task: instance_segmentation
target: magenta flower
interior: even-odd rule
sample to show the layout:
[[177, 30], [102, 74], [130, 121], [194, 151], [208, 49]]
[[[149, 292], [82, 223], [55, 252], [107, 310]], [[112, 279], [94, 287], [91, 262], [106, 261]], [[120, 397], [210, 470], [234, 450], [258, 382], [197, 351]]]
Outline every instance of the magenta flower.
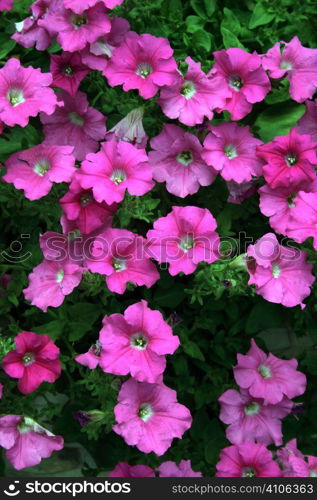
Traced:
[[159, 182], [166, 182], [166, 189], [170, 193], [183, 198], [190, 194], [194, 194], [199, 190], [200, 186], [206, 186], [212, 183], [216, 175], [215, 171], [206, 164], [202, 157], [203, 148], [196, 136], [175, 125], [169, 124], [165, 124], [162, 132], [151, 140], [151, 146], [154, 150], [149, 152], [149, 158], [150, 164], [153, 170], [153, 178]]
[[99, 38], [110, 32], [111, 27], [111, 23], [103, 4], [100, 2], [81, 14], [77, 14], [69, 9], [65, 9], [61, 3], [54, 8], [50, 9], [43, 18], [38, 20], [38, 25], [46, 29], [49, 33], [53, 35], [57, 34], [57, 40], [64, 51], [73, 52], [84, 49], [88, 43], [94, 43]]
[[11, 10], [13, 7], [13, 0], [0, 0], [0, 11], [9, 10]]
[[65, 260], [61, 262], [45, 260], [42, 263], [35, 267], [29, 276], [29, 286], [23, 290], [25, 299], [29, 301], [34, 305], [46, 312], [48, 307], [59, 307], [63, 302], [66, 296], [70, 294], [74, 288], [78, 286], [82, 277], [83, 269], [77, 265]]
[[280, 303], [287, 307], [293, 307], [299, 304], [303, 309], [305, 306], [302, 302], [311, 292], [310, 288], [315, 279], [311, 272], [313, 266], [307, 263], [307, 253], [292, 247], [280, 246], [274, 233], [267, 233], [254, 244], [248, 246], [247, 254], [251, 258], [248, 263], [248, 270], [250, 275], [249, 284], [254, 284], [256, 293], [262, 296], [266, 300], [276, 303]]
[[[239, 48], [229, 48], [229, 49], [214, 52], [215, 64], [208, 76], [211, 78], [219, 77], [221, 80], [223, 96], [227, 98], [224, 106], [220, 106], [218, 111], [228, 110], [232, 120], [239, 120], [245, 117], [252, 109], [252, 105], [263, 100], [271, 88], [269, 79], [261, 66], [261, 59], [256, 52], [250, 54]], [[229, 90], [231, 97], [226, 97]]]
[[71, 184], [68, 191], [59, 201], [62, 209], [68, 220], [72, 221], [82, 234], [88, 234], [99, 228], [105, 224], [111, 226], [112, 222], [113, 216], [117, 208], [116, 204], [108, 205], [104, 202], [99, 203], [94, 199], [92, 190], [86, 190], [82, 188], [76, 179], [74, 179]]
[[249, 478], [256, 477], [279, 477], [282, 475], [279, 467], [273, 459], [272, 454], [263, 444], [257, 444], [247, 442], [240, 444], [227, 447], [222, 450], [220, 454], [220, 460], [216, 466], [217, 472], [215, 477], [245, 477]]
[[53, 114], [56, 106], [63, 104], [57, 102], [56, 96], [53, 90], [49, 88], [52, 81], [52, 77], [50, 73], [43, 73], [38, 69], [31, 67], [24, 68], [17, 59], [11, 58], [0, 70], [0, 120], [9, 126], [19, 125], [24, 128], [29, 122], [29, 118], [37, 116], [40, 111], [44, 112], [48, 115]]
[[11, 351], [3, 358], [2, 365], [3, 370], [11, 377], [19, 379], [18, 388], [23, 394], [28, 394], [36, 390], [43, 381], [54, 383], [61, 374], [61, 365], [59, 359], [60, 350], [47, 335], [41, 335], [31, 332], [22, 331], [15, 338], [16, 349]]
[[152, 451], [158, 455], [163, 455], [171, 445], [174, 438], [181, 438], [185, 431], [191, 427], [192, 421], [191, 415], [188, 409], [183, 405], [178, 403], [176, 391], [169, 388], [162, 384], [151, 384], [143, 382], [138, 382], [131, 378], [128, 381], [124, 382], [119, 393], [118, 402], [114, 409], [115, 416], [117, 424], [113, 426], [113, 430], [118, 434], [122, 436], [128, 445], [135, 446], [144, 453], [149, 453]]
[[101, 113], [95, 109], [89, 106], [87, 95], [79, 91], [74, 98], [62, 91], [59, 95], [60, 100], [64, 101], [64, 106], [60, 108], [51, 116], [42, 113], [40, 117], [44, 127], [44, 131], [45, 137], [44, 144], [51, 145], [68, 145], [74, 147], [74, 155], [77, 160], [82, 161], [88, 153], [97, 151], [99, 144], [98, 142], [104, 138], [106, 131], [105, 121], [106, 117]]
[[166, 366], [165, 354], [173, 354], [179, 345], [179, 338], [173, 335], [171, 327], [165, 322], [161, 313], [148, 307], [145, 300], [132, 305], [125, 310], [124, 315], [116, 314], [104, 318], [102, 328], [99, 339], [102, 346], [100, 365], [104, 372], [119, 375], [131, 375], [136, 381], [154, 383], [158, 382]]
[[185, 61], [188, 65], [188, 70], [185, 77], [179, 75], [174, 84], [162, 88], [158, 102], [161, 107], [164, 114], [172, 119], [177, 119], [182, 123], [189, 126], [203, 123], [205, 116], [209, 119], [213, 119], [213, 111], [217, 108], [222, 108], [225, 106], [226, 98], [230, 98], [231, 92], [223, 87], [222, 79], [218, 77], [211, 79], [201, 70], [201, 63], [197, 63], [188, 56]]
[[302, 46], [296, 35], [290, 42], [277, 42], [262, 58], [262, 64], [264, 69], [269, 71], [269, 77], [279, 79], [285, 77], [290, 83], [290, 94], [293, 99], [298, 102], [303, 102], [307, 99], [311, 99], [316, 90], [317, 82], [317, 49], [306, 48]]
[[73, 97], [75, 96], [81, 82], [90, 71], [82, 62], [81, 57], [78, 53], [71, 53], [65, 52], [61, 55], [51, 55], [50, 71], [53, 77], [52, 86], [66, 91]]
[[274, 188], [282, 186], [287, 187], [290, 185], [297, 185], [303, 182], [308, 182], [316, 179], [315, 168], [317, 161], [316, 149], [317, 145], [309, 135], [300, 135], [294, 128], [288, 135], [275, 138], [272, 142], [257, 147], [257, 155], [267, 163], [263, 168], [263, 174], [270, 187]]
[[313, 245], [316, 251], [317, 249], [317, 208], [316, 204], [317, 198], [317, 192], [307, 192], [301, 191], [297, 194], [295, 207], [292, 210], [287, 233], [291, 238], [300, 243], [304, 242], [309, 237], [313, 237]]
[[77, 14], [81, 14], [82, 13], [91, 7], [95, 6], [98, 2], [100, 2], [104, 4], [106, 8], [111, 9], [115, 8], [117, 6], [122, 4], [124, 0], [63, 0], [64, 7], [71, 10]]
[[178, 75], [177, 65], [173, 57], [173, 52], [167, 39], [147, 34], [138, 35], [136, 32], [129, 32], [120, 47], [116, 48], [108, 64], [103, 73], [107, 78], [110, 86], [123, 85], [124, 92], [133, 89], [138, 89], [140, 94], [144, 99], [148, 99], [154, 96], [158, 91], [159, 87], [173, 85]]
[[191, 460], [181, 460], [178, 466], [175, 462], [169, 461], [163, 463], [156, 469], [159, 473], [159, 478], [166, 477], [202, 477], [201, 472], [196, 472], [192, 470], [191, 464]]
[[241, 444], [245, 442], [258, 442], [267, 445], [273, 443], [277, 446], [282, 445], [283, 437], [281, 427], [281, 419], [288, 415], [291, 411], [294, 403], [285, 397], [282, 401], [274, 405], [270, 404], [264, 405], [264, 401], [258, 398], [252, 397], [247, 390], [243, 389], [239, 392], [235, 390], [229, 389], [219, 398], [221, 409], [219, 418], [224, 423], [229, 425], [226, 430], [226, 438], [233, 444]]
[[120, 141], [125, 141], [130, 143], [140, 149], [145, 149], [147, 144], [148, 137], [145, 132], [142, 121], [144, 112], [144, 108], [142, 106], [131, 111], [110, 130], [106, 133], [106, 140], [119, 142]]
[[56, 436], [29, 417], [13, 415], [8, 415], [0, 418], [0, 446], [6, 449], [6, 458], [17, 471], [28, 467], [32, 467], [38, 465], [42, 459], [50, 457], [53, 451], [58, 451], [63, 448], [64, 442], [62, 436]]
[[256, 148], [263, 142], [253, 136], [249, 126], [241, 127], [234, 123], [225, 122], [218, 125], [208, 127], [210, 131], [204, 142], [204, 149], [202, 153], [202, 157], [208, 165], [212, 166], [227, 182], [232, 180], [238, 183], [248, 182], [254, 177], [261, 177], [263, 163], [256, 155]]
[[100, 362], [101, 346], [102, 348], [101, 344], [98, 339], [95, 344], [91, 346], [89, 350], [86, 353], [78, 355], [74, 358], [76, 362], [91, 369], [96, 369]]
[[34, 46], [38, 50], [46, 50], [51, 44], [53, 40], [53, 36], [44, 28], [38, 25], [38, 20], [43, 18], [46, 14], [51, 3], [51, 0], [37, 0], [30, 6], [31, 14], [33, 14], [22, 21], [15, 24], [16, 31], [11, 38], [24, 47], [29, 48]]
[[198, 263], [203, 261], [211, 263], [219, 258], [219, 238], [215, 230], [217, 226], [214, 218], [209, 210], [191, 206], [179, 207], [174, 206], [168, 215], [155, 221], [153, 230], [148, 231], [147, 235], [149, 255], [160, 263], [165, 262], [169, 262], [169, 273], [173, 276], [181, 272], [187, 274], [191, 274], [196, 270]]
[[313, 101], [306, 101], [306, 112], [299, 121], [298, 126], [294, 128], [301, 134], [305, 134], [310, 135], [313, 141], [317, 144], [317, 99]]
[[85, 47], [81, 52], [82, 62], [91, 69], [104, 71], [115, 48], [120, 46], [126, 35], [129, 30], [130, 26], [126, 19], [119, 17], [115, 17], [111, 19], [111, 28], [110, 32], [104, 35], [95, 42]]
[[284, 473], [284, 477], [312, 477], [317, 478], [317, 457], [315, 456], [298, 457], [294, 455], [290, 455], [288, 461], [290, 470]]
[[124, 293], [128, 282], [132, 283], [137, 286], [145, 286], [149, 289], [159, 278], [159, 274], [153, 262], [150, 261], [150, 257], [146, 250], [146, 240], [140, 236], [126, 230], [109, 228], [97, 238], [95, 240], [91, 251], [92, 255], [88, 263], [88, 267], [91, 271], [106, 275], [106, 281], [108, 288], [112, 291], [120, 294]]
[[282, 468], [283, 473], [283, 477], [291, 477], [294, 472], [292, 467], [289, 461], [290, 457], [294, 456], [303, 459], [305, 458], [303, 454], [298, 450], [297, 445], [297, 439], [292, 439], [283, 447], [278, 450], [277, 451], [278, 462]]
[[5, 164], [7, 171], [3, 178], [7, 182], [11, 183], [18, 189], [23, 189], [26, 197], [31, 200], [37, 200], [48, 194], [53, 186], [53, 183], [70, 182], [76, 170], [75, 165], [75, 159], [72, 153], [74, 148], [70, 146], [47, 146], [43, 143], [32, 148], [14, 154], [9, 157]]
[[302, 395], [306, 389], [306, 376], [297, 370], [298, 363], [296, 359], [284, 360], [278, 358], [271, 353], [268, 355], [256, 345], [255, 341], [252, 338], [250, 351], [245, 355], [237, 354], [237, 364], [234, 368], [234, 376], [237, 383], [242, 389], [247, 389], [252, 397], [264, 399], [264, 405], [277, 405], [286, 397], [290, 399]]
[[151, 467], [143, 465], [138, 465], [132, 466], [125, 462], [119, 462], [113, 470], [109, 472], [108, 477], [145, 477], [155, 477], [155, 472]]
[[125, 195], [126, 190], [132, 195], [141, 196], [151, 190], [154, 185], [152, 178], [152, 171], [148, 164], [148, 158], [146, 152], [124, 141], [115, 142], [111, 141], [101, 143], [101, 150], [95, 154], [89, 154], [77, 174], [76, 178], [83, 189], [90, 189], [91, 187], [95, 199], [100, 203], [104, 201], [109, 204], [122, 201]]

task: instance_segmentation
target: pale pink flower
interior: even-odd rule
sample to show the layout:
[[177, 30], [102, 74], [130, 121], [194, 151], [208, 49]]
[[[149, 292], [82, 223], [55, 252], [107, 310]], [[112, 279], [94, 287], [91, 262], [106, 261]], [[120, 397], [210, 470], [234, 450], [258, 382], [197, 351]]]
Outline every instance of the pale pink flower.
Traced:
[[122, 4], [124, 0], [63, 0], [63, 3], [66, 8], [69, 9], [78, 14], [82, 13], [91, 7], [95, 6], [98, 2], [100, 2], [104, 4], [106, 8], [111, 9], [115, 8], [117, 6]]
[[144, 109], [142, 106], [131, 111], [110, 130], [107, 133], [105, 137], [107, 141], [125, 141], [130, 143], [140, 149], [145, 149], [147, 144], [148, 137], [145, 132], [142, 121], [144, 113]]
[[91, 369], [96, 369], [100, 362], [101, 346], [102, 348], [101, 344], [98, 339], [95, 344], [91, 346], [89, 350], [86, 353], [78, 355], [74, 358], [76, 362]]

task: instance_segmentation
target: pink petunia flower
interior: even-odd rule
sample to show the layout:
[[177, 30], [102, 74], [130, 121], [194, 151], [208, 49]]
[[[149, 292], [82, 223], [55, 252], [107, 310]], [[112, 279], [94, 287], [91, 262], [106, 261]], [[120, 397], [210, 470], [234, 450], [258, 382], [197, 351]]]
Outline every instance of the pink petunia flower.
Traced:
[[290, 472], [285, 474], [285, 477], [312, 477], [317, 478], [317, 456], [307, 456], [304, 458], [293, 456], [289, 456], [289, 463], [291, 470]]
[[9, 10], [11, 10], [13, 7], [13, 0], [0, 0], [0, 11]]
[[159, 478], [166, 477], [202, 477], [202, 473], [193, 471], [191, 465], [191, 460], [181, 460], [178, 466], [175, 462], [169, 461], [163, 463], [156, 469], [159, 473]]
[[317, 49], [313, 49], [302, 46], [300, 41], [296, 35], [291, 41], [287, 43], [282, 41], [275, 44], [266, 54], [262, 56], [262, 64], [264, 69], [269, 71], [269, 77], [279, 79], [285, 77], [290, 83], [290, 94], [293, 99], [298, 102], [303, 102], [312, 97], [316, 90], [317, 82]]
[[173, 335], [171, 327], [165, 322], [161, 313], [148, 307], [145, 300], [132, 305], [125, 310], [124, 315], [118, 314], [113, 314], [103, 319], [103, 326], [99, 337], [102, 347], [100, 365], [104, 372], [119, 375], [131, 375], [136, 381], [154, 383], [158, 382], [166, 366], [165, 354], [173, 354], [179, 345], [179, 338]]
[[289, 461], [289, 457], [293, 456], [304, 459], [304, 456], [297, 447], [297, 439], [292, 439], [283, 447], [278, 450], [277, 451], [278, 462], [282, 468], [283, 477], [292, 477], [291, 475], [293, 472], [292, 467]]
[[147, 232], [148, 246], [148, 254], [160, 263], [165, 262], [169, 263], [169, 273], [173, 276], [181, 272], [187, 274], [191, 274], [196, 270], [198, 263], [203, 261], [211, 263], [219, 258], [219, 238], [215, 230], [217, 226], [214, 218], [209, 210], [191, 206], [179, 207], [174, 206], [169, 214], [165, 217], [163, 217], [154, 222], [154, 229]]
[[16, 349], [11, 351], [3, 358], [2, 365], [3, 370], [11, 377], [19, 379], [18, 388], [23, 394], [28, 394], [36, 390], [43, 381], [54, 383], [61, 374], [61, 364], [59, 360], [59, 356], [60, 350], [53, 342], [48, 335], [39, 335], [32, 332], [22, 331], [15, 338]]
[[110, 32], [100, 38], [95, 42], [85, 47], [81, 52], [82, 62], [91, 69], [104, 71], [110, 59], [115, 48], [120, 46], [129, 30], [130, 26], [126, 19], [119, 17], [115, 17], [111, 19], [111, 28]]
[[241, 127], [234, 123], [225, 122], [218, 125], [208, 127], [210, 131], [204, 142], [204, 149], [202, 153], [202, 157], [208, 165], [212, 166], [227, 182], [232, 180], [238, 183], [248, 182], [254, 177], [261, 177], [263, 163], [256, 155], [256, 148], [263, 142], [253, 136], [249, 126]]
[[252, 109], [252, 105], [263, 100], [271, 88], [269, 79], [261, 65], [261, 59], [256, 52], [250, 54], [239, 48], [231, 48], [214, 52], [215, 64], [208, 76], [211, 78], [218, 77], [221, 79], [223, 92], [230, 92], [230, 97], [226, 98], [226, 102], [224, 106], [219, 107], [218, 111], [228, 110], [232, 120], [239, 120], [245, 117]]
[[53, 77], [52, 86], [66, 91], [73, 97], [75, 96], [81, 82], [90, 71], [82, 62], [81, 57], [79, 53], [71, 53], [65, 52], [61, 55], [51, 55], [50, 71]]
[[99, 38], [110, 32], [111, 26], [111, 22], [106, 12], [105, 6], [100, 2], [98, 3], [81, 14], [77, 14], [69, 9], [65, 9], [60, 1], [55, 8], [49, 9], [48, 13], [43, 18], [38, 20], [38, 25], [46, 29], [49, 33], [53, 35], [57, 34], [57, 40], [65, 52], [75, 52], [84, 49], [87, 44], [96, 42]]
[[296, 204], [292, 211], [287, 231], [288, 235], [296, 241], [300, 243], [304, 242], [309, 237], [313, 237], [313, 246], [317, 251], [317, 205], [316, 207], [317, 196], [317, 192], [308, 192], [300, 191], [296, 198]]
[[163, 87], [160, 93], [160, 97], [157, 102], [161, 107], [164, 114], [172, 119], [177, 119], [182, 123], [188, 126], [193, 126], [202, 123], [206, 116], [209, 120], [213, 118], [213, 111], [217, 108], [222, 108], [225, 106], [226, 98], [230, 98], [231, 92], [227, 89], [223, 87], [223, 83], [221, 77], [216, 77], [212, 79], [208, 78], [201, 68], [201, 63], [197, 63], [188, 56], [185, 61], [188, 65], [188, 69], [187, 73], [183, 78], [180, 74], [173, 84], [167, 87]]
[[29, 301], [34, 305], [46, 312], [48, 307], [59, 307], [63, 302], [66, 296], [70, 294], [74, 288], [78, 286], [82, 277], [83, 269], [77, 265], [65, 260], [61, 262], [45, 260], [42, 263], [35, 267], [29, 276], [29, 286], [23, 290], [25, 299]]
[[6, 458], [17, 471], [29, 467], [33, 467], [39, 464], [43, 458], [47, 458], [51, 456], [52, 452], [61, 450], [64, 445], [64, 439], [60, 436], [56, 436], [29, 417], [13, 415], [7, 415], [0, 418], [0, 446], [6, 449]]
[[201, 186], [207, 186], [211, 184], [216, 176], [216, 172], [206, 164], [202, 157], [203, 148], [196, 136], [185, 131], [181, 128], [175, 125], [165, 124], [162, 132], [151, 140], [151, 146], [154, 150], [149, 152], [149, 158], [150, 164], [153, 170], [153, 178], [159, 182], [166, 182], [166, 189], [170, 193], [183, 198], [198, 191]]
[[122, 4], [124, 0], [63, 0], [63, 5], [64, 3], [65, 8], [69, 9], [78, 14], [82, 13], [91, 7], [95, 6], [98, 2], [100, 2], [104, 4], [106, 8], [111, 9], [115, 8], [117, 6]]
[[78, 355], [74, 358], [76, 362], [91, 369], [95, 369], [98, 365], [99, 367], [100, 361], [101, 348], [102, 346], [98, 339], [95, 344], [90, 347], [90, 349], [86, 353]]
[[280, 186], [287, 187], [290, 185], [297, 185], [303, 182], [308, 182], [316, 179], [315, 168], [317, 161], [316, 149], [317, 145], [309, 135], [301, 135], [293, 128], [287, 136], [277, 137], [271, 142], [257, 147], [257, 155], [267, 163], [263, 167], [263, 174], [269, 186], [273, 189]]
[[95, 199], [100, 203], [104, 201], [109, 204], [122, 201], [125, 195], [126, 190], [132, 195], [141, 196], [151, 190], [154, 185], [152, 178], [152, 171], [148, 164], [148, 158], [146, 152], [124, 141], [115, 142], [111, 141], [101, 143], [101, 150], [95, 154], [89, 154], [77, 173], [76, 178], [83, 189], [90, 189], [91, 187]]
[[30, 7], [31, 15], [22, 21], [14, 24], [16, 31], [11, 38], [24, 47], [29, 48], [34, 46], [38, 50], [46, 50], [51, 44], [53, 40], [53, 36], [44, 28], [38, 25], [38, 20], [43, 18], [46, 14], [51, 4], [51, 0], [36, 0]]
[[252, 397], [247, 390], [243, 389], [239, 392], [235, 390], [229, 389], [219, 398], [221, 409], [219, 417], [222, 422], [229, 425], [226, 430], [226, 438], [233, 444], [240, 444], [246, 442], [259, 442], [268, 445], [273, 443], [277, 446], [281, 445], [283, 438], [280, 420], [290, 413], [294, 404], [288, 398], [283, 398], [282, 401], [274, 405], [270, 404], [264, 405], [264, 401], [258, 398]]
[[61, 105], [62, 102], [58, 103], [57, 98], [53, 90], [49, 88], [52, 81], [52, 75], [49, 73], [43, 73], [38, 69], [33, 68], [32, 66], [25, 68], [21, 65], [19, 59], [11, 58], [7, 62], [0, 70], [0, 120], [10, 127], [17, 125], [24, 127], [29, 123], [29, 118], [37, 116], [40, 111], [44, 112], [48, 115], [53, 114], [57, 105]]
[[70, 182], [76, 170], [75, 165], [75, 159], [73, 155], [73, 147], [69, 146], [47, 146], [43, 143], [32, 148], [11, 155], [5, 163], [7, 171], [3, 178], [7, 182], [12, 183], [18, 189], [23, 189], [26, 197], [31, 200], [37, 200], [48, 194], [53, 186], [53, 183]]
[[162, 384], [151, 384], [143, 382], [137, 382], [132, 378], [122, 384], [118, 399], [118, 404], [114, 407], [114, 412], [117, 424], [113, 426], [113, 430], [118, 434], [122, 436], [128, 445], [135, 446], [144, 453], [149, 453], [152, 451], [158, 455], [163, 455], [171, 445], [174, 438], [181, 438], [185, 431], [191, 427], [192, 421], [190, 411], [183, 405], [178, 403], [176, 391], [169, 388]]
[[98, 141], [102, 140], [105, 136], [106, 130], [105, 122], [106, 118], [103, 114], [90, 106], [86, 94], [79, 91], [74, 98], [62, 91], [59, 95], [59, 102], [64, 100], [64, 106], [60, 108], [50, 117], [45, 114], [41, 114], [40, 119], [44, 126], [44, 131], [45, 137], [44, 144], [51, 145], [68, 145], [74, 147], [74, 155], [77, 160], [82, 161], [88, 153], [97, 151], [99, 145]]
[[150, 261], [150, 257], [146, 250], [146, 240], [142, 237], [124, 229], [113, 229], [109, 228], [96, 239], [91, 250], [92, 256], [88, 262], [88, 267], [91, 271], [106, 275], [106, 281], [108, 288], [112, 291], [120, 294], [124, 293], [128, 282], [132, 283], [137, 286], [145, 286], [149, 289], [159, 278], [159, 274], [153, 262]]
[[307, 253], [296, 248], [281, 246], [273, 233], [268, 233], [257, 241], [255, 245], [249, 245], [247, 251], [248, 256], [252, 258], [248, 262], [248, 269], [250, 276], [249, 285], [254, 284], [256, 292], [270, 302], [280, 303], [287, 307], [293, 307], [299, 304], [303, 309], [305, 306], [302, 302], [311, 292], [310, 288], [315, 279], [311, 272], [313, 266], [307, 263]]
[[262, 444], [257, 444], [246, 442], [241, 444], [227, 447], [222, 450], [220, 454], [220, 460], [216, 466], [217, 472], [215, 477], [245, 477], [249, 478], [256, 477], [281, 477], [281, 470], [272, 457], [272, 453]]
[[155, 472], [151, 467], [143, 465], [138, 465], [132, 466], [125, 462], [119, 462], [113, 470], [109, 472], [108, 477], [145, 477], [155, 477]]
[[145, 149], [147, 144], [148, 137], [145, 132], [142, 120], [144, 112], [144, 107], [139, 107], [131, 111], [110, 130], [107, 133], [105, 137], [107, 141], [125, 141], [130, 143], [140, 149]]
[[298, 363], [296, 359], [284, 360], [278, 358], [271, 353], [268, 355], [256, 345], [255, 341], [252, 338], [250, 351], [245, 355], [237, 354], [237, 364], [233, 369], [236, 382], [243, 389], [247, 389], [252, 397], [264, 399], [264, 405], [277, 405], [286, 397], [290, 399], [302, 395], [306, 389], [306, 376], [297, 370]]
[[62, 209], [68, 220], [72, 221], [82, 234], [89, 234], [103, 225], [106, 224], [110, 226], [112, 223], [113, 215], [117, 208], [116, 204], [108, 205], [104, 202], [99, 203], [94, 199], [92, 189], [86, 190], [82, 188], [75, 178], [70, 185], [69, 190], [59, 201]]
[[107, 78], [110, 86], [123, 85], [124, 92], [133, 89], [138, 89], [140, 94], [144, 99], [148, 99], [154, 96], [158, 91], [159, 87], [173, 85], [178, 75], [177, 65], [173, 57], [173, 52], [167, 39], [147, 34], [138, 35], [136, 32], [129, 32], [120, 47], [116, 48], [111, 58], [103, 73]]
[[306, 101], [306, 112], [299, 121], [298, 126], [294, 128], [301, 134], [305, 134], [310, 135], [313, 141], [317, 143], [317, 99], [313, 101]]

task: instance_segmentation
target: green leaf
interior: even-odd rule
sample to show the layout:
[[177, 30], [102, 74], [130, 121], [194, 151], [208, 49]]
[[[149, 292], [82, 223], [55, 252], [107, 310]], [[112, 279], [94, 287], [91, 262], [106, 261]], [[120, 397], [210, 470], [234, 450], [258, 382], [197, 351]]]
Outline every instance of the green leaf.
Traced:
[[193, 34], [192, 41], [194, 46], [204, 49], [206, 52], [210, 52], [211, 48], [211, 38], [210, 34], [205, 31], [201, 29], [199, 29]]
[[202, 5], [202, 1], [200, 0], [190, 0], [190, 4], [194, 11], [195, 11], [197, 15], [203, 18], [206, 18], [206, 13], [204, 8]]
[[234, 47], [237, 47], [241, 48], [245, 50], [244, 46], [234, 34], [226, 28], [225, 27], [221, 27], [221, 32], [223, 40], [224, 45], [226, 49]]
[[217, 0], [203, 0], [204, 2], [206, 12], [208, 17], [212, 15], [216, 9], [217, 5]]
[[205, 361], [205, 358], [202, 352], [198, 346], [195, 342], [189, 341], [188, 340], [182, 343], [182, 347], [186, 354], [187, 354], [192, 357], [201, 361]]
[[247, 334], [254, 334], [266, 329], [283, 326], [284, 318], [281, 310], [278, 305], [266, 302], [260, 302], [254, 306], [250, 313], [246, 323], [245, 330]]
[[184, 287], [180, 284], [176, 284], [168, 289], [159, 289], [154, 293], [153, 299], [159, 306], [163, 307], [174, 308], [181, 303], [186, 295], [184, 289]]
[[2, 34], [4, 33], [0, 34], [0, 60], [4, 59], [7, 55], [15, 47], [16, 43], [15, 41], [9, 38], [7, 34]]
[[258, 2], [260, 3], [257, 3], [249, 21], [249, 27], [250, 29], [254, 29], [258, 27], [269, 23], [274, 19], [275, 15], [275, 13], [271, 13], [266, 10], [262, 3]]
[[205, 23], [199, 16], [188, 16], [186, 19], [186, 27], [187, 25], [186, 31], [189, 33], [195, 33], [197, 30], [202, 29]]
[[224, 15], [223, 19], [221, 23], [221, 28], [225, 28], [233, 34], [238, 36], [240, 34], [241, 28], [240, 22], [234, 13], [234, 12], [227, 8], [223, 8], [225, 9], [223, 11]]
[[55, 340], [59, 338], [62, 334], [65, 326], [65, 322], [60, 320], [54, 320], [50, 322], [49, 322], [37, 327], [33, 327], [34, 332], [41, 334], [44, 334], [49, 335], [52, 340]]
[[288, 134], [291, 128], [295, 126], [297, 122], [303, 115], [306, 109], [304, 104], [299, 104], [291, 102], [286, 105], [284, 104], [279, 104], [273, 105], [261, 113], [259, 115], [255, 122], [255, 126], [257, 127], [261, 139], [265, 142], [271, 141], [274, 137]]

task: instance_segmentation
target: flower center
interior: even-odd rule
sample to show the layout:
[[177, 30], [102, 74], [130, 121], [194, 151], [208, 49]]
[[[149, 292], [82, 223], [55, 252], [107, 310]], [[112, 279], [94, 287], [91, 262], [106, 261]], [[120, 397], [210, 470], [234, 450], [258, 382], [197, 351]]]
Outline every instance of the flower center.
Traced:
[[290, 152], [285, 156], [285, 160], [288, 167], [294, 166], [297, 162], [298, 159], [296, 154], [292, 152]]
[[72, 77], [74, 74], [73, 68], [72, 67], [68, 65], [69, 66], [64, 67], [63, 73], [65, 73], [63, 74], [69, 77]]
[[124, 259], [118, 258], [114, 258], [112, 261], [112, 266], [116, 272], [118, 272], [122, 271], [126, 269], [126, 262]]
[[79, 28], [87, 23], [87, 19], [86, 15], [83, 14], [81, 15], [74, 14], [72, 17], [71, 22], [75, 29], [79, 29]]
[[69, 114], [69, 118], [71, 122], [72, 123], [81, 126], [83, 126], [85, 122], [83, 118], [75, 112], [70, 112]]
[[193, 155], [191, 151], [189, 149], [178, 154], [177, 158], [176, 158], [178, 162], [186, 166], [188, 166], [193, 160]]
[[263, 378], [266, 379], [270, 379], [272, 376], [270, 368], [268, 366], [260, 364], [258, 368], [258, 371]]
[[284, 69], [288, 70], [292, 69], [292, 65], [291, 62], [284, 60], [286, 61], [281, 61], [280, 65], [280, 69]]
[[39, 160], [35, 165], [33, 171], [38, 175], [42, 177], [47, 173], [50, 168], [50, 163], [46, 160], [42, 159], [44, 160]]
[[244, 407], [244, 411], [247, 416], [252, 416], [258, 414], [260, 410], [260, 405], [257, 403], [253, 401]]
[[191, 98], [195, 95], [196, 91], [196, 89], [194, 83], [190, 81], [185, 81], [182, 86], [180, 92], [186, 99], [190, 99]]
[[273, 263], [272, 266], [272, 276], [275, 278], [279, 278], [281, 271], [281, 270], [278, 264], [277, 263]]
[[237, 157], [238, 156], [237, 152], [236, 147], [230, 144], [229, 144], [225, 146], [224, 151], [224, 152], [226, 155], [230, 160]]
[[19, 423], [17, 427], [20, 434], [24, 434], [30, 431], [30, 430], [34, 430], [36, 424], [34, 420], [28, 417], [23, 417]]
[[92, 202], [93, 198], [91, 194], [89, 193], [84, 193], [80, 198], [80, 204], [82, 207], [86, 207], [87, 206]]
[[244, 467], [242, 471], [242, 477], [247, 477], [249, 478], [256, 477], [256, 470], [252, 467]]
[[131, 336], [130, 343], [131, 347], [135, 349], [141, 350], [145, 350], [148, 344], [148, 338], [142, 333], [136, 333]]
[[98, 339], [96, 342], [96, 343], [91, 346], [91, 348], [93, 352], [96, 356], [99, 356], [101, 352], [102, 345]]
[[127, 179], [126, 173], [124, 170], [120, 169], [115, 169], [112, 174], [110, 178], [116, 185], [118, 185]]
[[312, 469], [311, 471], [310, 469], [309, 477], [317, 477], [317, 471]]
[[56, 274], [56, 281], [57, 283], [61, 283], [63, 281], [64, 277], [64, 272], [63, 270], [59, 270]]
[[243, 82], [242, 78], [238, 75], [233, 75], [229, 77], [229, 82], [228, 80], [229, 87], [236, 91], [240, 91], [243, 86]]
[[138, 416], [142, 421], [146, 422], [152, 417], [153, 413], [153, 411], [151, 405], [148, 403], [142, 403], [139, 408], [138, 411]]
[[195, 242], [193, 236], [188, 234], [182, 237], [180, 242], [179, 245], [178, 245], [181, 250], [186, 253], [195, 246]]
[[33, 353], [29, 353], [29, 351], [27, 354], [26, 352], [22, 358], [22, 361], [24, 365], [24, 366], [28, 366], [35, 362], [35, 357]]
[[287, 202], [287, 203], [290, 208], [294, 208], [295, 206], [294, 200], [296, 196], [296, 193], [294, 193], [289, 196], [288, 195]]
[[7, 94], [7, 99], [11, 104], [13, 107], [17, 106], [25, 101], [23, 91], [19, 89], [10, 89]]
[[136, 74], [140, 76], [141, 78], [146, 79], [153, 71], [152, 65], [147, 62], [143, 62], [138, 65], [136, 70]]

